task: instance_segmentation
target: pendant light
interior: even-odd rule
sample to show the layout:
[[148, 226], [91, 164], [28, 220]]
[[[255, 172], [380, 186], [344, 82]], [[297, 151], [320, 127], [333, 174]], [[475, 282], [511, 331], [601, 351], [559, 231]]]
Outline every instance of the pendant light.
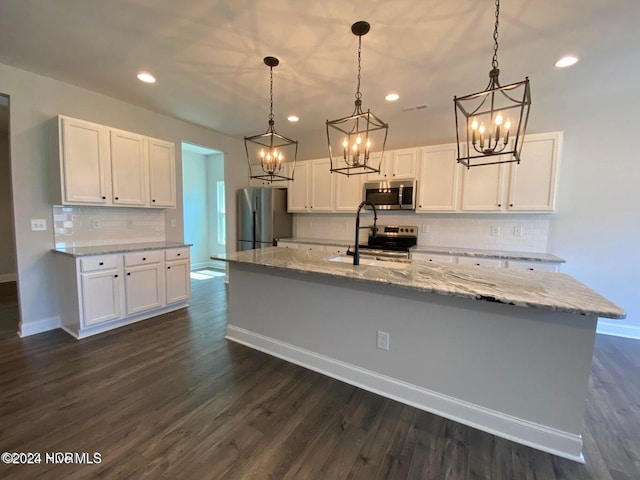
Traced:
[[[249, 166], [249, 178], [272, 182], [293, 180], [297, 155], [298, 142], [277, 133], [274, 126], [273, 103], [273, 68], [279, 65], [279, 60], [275, 57], [267, 56], [263, 61], [270, 69], [270, 111], [267, 132], [249, 137], [244, 137], [245, 149]], [[291, 162], [289, 177], [282, 170], [284, 161]]]
[[326, 122], [327, 138], [332, 172], [348, 175], [356, 175], [372, 173], [379, 173], [384, 153], [388, 130], [388, 125], [369, 110], [365, 112], [362, 109], [362, 95], [360, 91], [361, 73], [361, 49], [362, 37], [370, 31], [370, 24], [365, 21], [358, 21], [352, 25], [351, 30], [354, 35], [358, 36], [358, 56], [357, 85], [355, 97], [355, 109], [350, 116]]
[[526, 130], [531, 102], [529, 79], [503, 86], [500, 85], [497, 53], [498, 49], [498, 33], [500, 0], [495, 1], [494, 51], [489, 74], [489, 83], [484, 91], [461, 97], [454, 97], [454, 105], [456, 125], [457, 151], [457, 161], [467, 167], [515, 162], [519, 163], [521, 159], [520, 155]]

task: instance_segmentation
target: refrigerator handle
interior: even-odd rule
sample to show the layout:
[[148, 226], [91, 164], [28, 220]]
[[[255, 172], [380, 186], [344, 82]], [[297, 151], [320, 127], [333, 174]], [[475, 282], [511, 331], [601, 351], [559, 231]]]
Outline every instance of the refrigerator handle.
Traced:
[[256, 213], [255, 208], [252, 213], [252, 235], [253, 249], [256, 249]]

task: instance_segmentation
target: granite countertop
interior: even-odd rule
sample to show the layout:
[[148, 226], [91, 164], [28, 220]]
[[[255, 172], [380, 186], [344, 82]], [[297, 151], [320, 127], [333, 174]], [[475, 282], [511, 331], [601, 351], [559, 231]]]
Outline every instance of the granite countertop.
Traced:
[[151, 242], [124, 244], [93, 246], [58, 248], [51, 249], [52, 251], [76, 257], [132, 252], [148, 250], [157, 250], [173, 248], [188, 247], [193, 245], [180, 242], [161, 241], [159, 242]]
[[567, 274], [551, 272], [525, 271], [489, 267], [479, 268], [467, 265], [450, 265], [405, 261], [408, 265], [402, 267], [363, 265], [356, 266], [346, 263], [328, 261], [329, 256], [324, 252], [270, 247], [263, 249], [236, 252], [217, 259], [233, 263], [250, 264], [276, 269], [333, 277], [349, 278], [357, 281], [384, 284], [429, 293], [502, 303], [530, 308], [617, 319], [626, 318], [626, 313], [619, 307]]
[[[528, 252], [519, 252], [499, 250], [478, 249], [440, 246], [423, 246], [419, 245], [411, 248], [411, 253], [431, 253], [444, 255], [494, 258], [511, 260], [532, 261], [554, 263], [565, 263], [564, 259], [548, 253]], [[315, 244], [335, 246], [348, 246], [353, 244], [353, 240], [346, 240], [326, 239], [302, 237], [281, 238], [279, 241], [307, 244]]]

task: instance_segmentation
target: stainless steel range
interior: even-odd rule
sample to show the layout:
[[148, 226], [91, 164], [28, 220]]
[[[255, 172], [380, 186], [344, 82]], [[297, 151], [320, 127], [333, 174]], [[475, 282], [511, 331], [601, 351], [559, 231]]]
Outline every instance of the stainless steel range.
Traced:
[[[367, 244], [359, 244], [360, 255], [367, 256], [393, 258], [401, 258], [408, 259], [411, 247], [417, 246], [417, 240], [418, 226], [388, 226], [378, 226], [375, 235], [372, 230], [369, 235]], [[346, 254], [353, 255], [352, 247], [351, 246]]]

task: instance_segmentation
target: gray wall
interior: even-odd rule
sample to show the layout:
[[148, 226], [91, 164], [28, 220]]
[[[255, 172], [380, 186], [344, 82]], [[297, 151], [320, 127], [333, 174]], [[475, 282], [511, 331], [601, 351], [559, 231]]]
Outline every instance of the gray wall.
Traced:
[[[45, 77], [0, 64], [0, 92], [10, 96], [11, 106], [10, 132], [11, 136], [13, 183], [13, 199], [16, 235], [19, 297], [23, 332], [38, 322], [46, 324], [54, 321], [59, 314], [58, 288], [70, 288], [66, 285], [58, 285], [52, 252], [53, 236], [51, 228], [52, 210], [49, 200], [48, 162], [49, 158], [49, 136], [51, 119], [62, 114], [142, 134], [176, 142], [177, 209], [166, 209], [167, 240], [183, 241], [182, 202], [182, 160], [180, 143], [184, 141], [222, 151], [225, 155], [225, 172], [229, 195], [248, 183], [242, 142], [225, 135], [134, 106], [112, 98]], [[46, 218], [49, 229], [43, 232], [31, 232], [29, 218]], [[235, 203], [228, 198], [228, 220], [235, 218]], [[235, 245], [235, 229], [228, 225], [229, 245]], [[176, 219], [176, 227], [171, 227], [171, 219]]]

